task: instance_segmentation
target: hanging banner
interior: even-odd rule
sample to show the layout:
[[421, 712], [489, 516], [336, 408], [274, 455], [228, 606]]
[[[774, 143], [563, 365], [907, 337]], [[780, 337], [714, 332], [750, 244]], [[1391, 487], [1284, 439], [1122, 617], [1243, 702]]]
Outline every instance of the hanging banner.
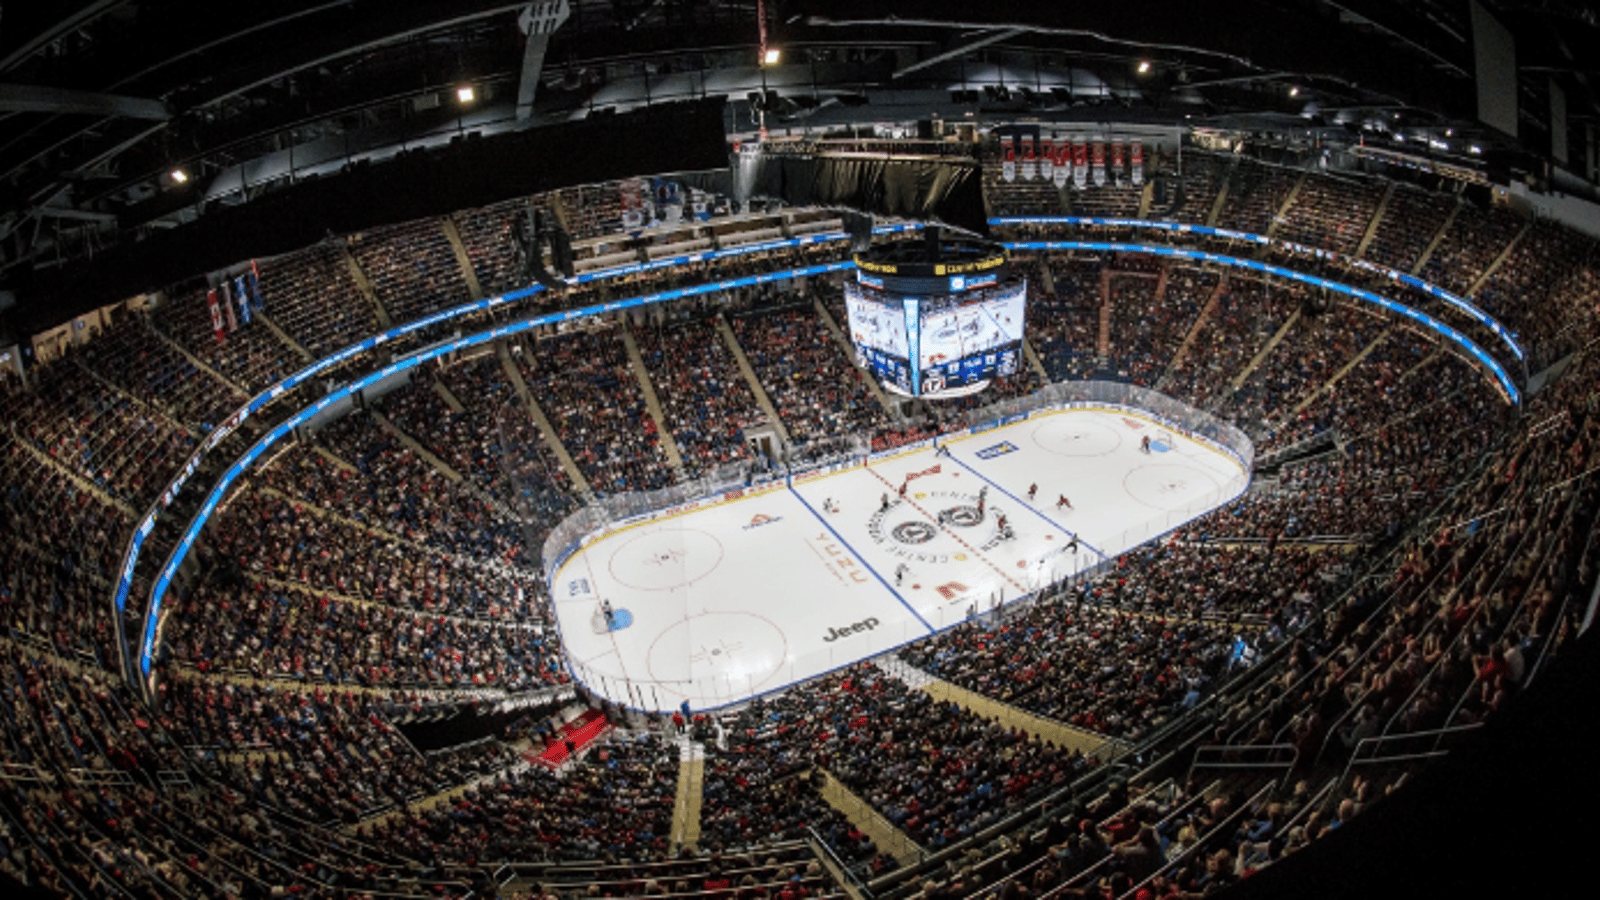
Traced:
[[1038, 171], [1034, 141], [1025, 138], [1022, 143], [1023, 157], [1021, 163], [1019, 175], [1022, 180], [1031, 181], [1037, 179]]
[[217, 291], [213, 288], [207, 292], [207, 301], [215, 336], [218, 342], [223, 342], [225, 338], [224, 321], [221, 309], [219, 305]]
[[1048, 182], [1053, 180], [1054, 174], [1054, 162], [1053, 158], [1054, 148], [1051, 140], [1047, 139], [1040, 142], [1040, 150], [1038, 159], [1039, 177], [1043, 180]]
[[220, 304], [224, 311], [228, 332], [232, 333], [238, 329], [238, 322], [234, 310], [231, 283], [225, 277], [221, 283]]
[[1093, 144], [1091, 166], [1091, 175], [1093, 183], [1097, 186], [1104, 186], [1106, 182], [1106, 152], [1105, 143], [1097, 139]]
[[237, 304], [240, 324], [245, 326], [251, 322], [252, 314], [246, 276], [241, 274], [233, 279], [234, 300]]
[[635, 238], [647, 226], [646, 199], [647, 186], [642, 178], [623, 179], [619, 184], [620, 222], [623, 229]]
[[1144, 180], [1143, 168], [1144, 164], [1142, 141], [1136, 140], [1131, 143], [1131, 164], [1130, 179], [1132, 184], [1137, 187], [1142, 185]]
[[1003, 136], [1002, 141], [1002, 167], [1001, 178], [1007, 182], [1014, 182], [1017, 176], [1017, 165], [1011, 136]]
[[250, 302], [256, 312], [264, 312], [264, 298], [261, 290], [259, 269], [256, 260], [252, 259], [251, 263], [248, 283], [250, 291]]
[[1076, 186], [1080, 189], [1087, 187], [1089, 146], [1085, 141], [1077, 141], [1073, 147], [1073, 180]]
[[1111, 145], [1111, 158], [1110, 179], [1113, 184], [1119, 184], [1126, 183], [1124, 175], [1124, 149], [1121, 141], [1113, 141]]
[[1056, 145], [1056, 154], [1053, 168], [1056, 187], [1064, 187], [1071, 175], [1072, 167], [1072, 145], [1070, 141], [1058, 141]]

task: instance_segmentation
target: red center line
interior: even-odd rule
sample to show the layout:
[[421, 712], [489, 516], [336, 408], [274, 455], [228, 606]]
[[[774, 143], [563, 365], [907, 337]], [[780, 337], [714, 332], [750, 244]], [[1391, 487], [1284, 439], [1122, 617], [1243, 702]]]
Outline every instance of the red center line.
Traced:
[[[941, 522], [937, 516], [931, 515], [911, 498], [909, 488], [905, 496], [901, 498], [925, 517], [932, 520], [935, 524], [997, 572], [1002, 578], [1009, 582], [1023, 594], [1027, 594], [1027, 589], [1020, 583], [1011, 577], [1003, 568], [992, 561], [987, 556]], [[863, 466], [886, 485], [898, 492], [898, 488], [871, 466]]]

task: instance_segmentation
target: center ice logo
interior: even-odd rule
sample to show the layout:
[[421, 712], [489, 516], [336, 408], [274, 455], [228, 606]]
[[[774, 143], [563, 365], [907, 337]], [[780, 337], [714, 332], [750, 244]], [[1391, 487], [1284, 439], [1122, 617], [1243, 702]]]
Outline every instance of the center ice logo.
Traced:
[[774, 522], [781, 521], [782, 517], [769, 516], [765, 514], [758, 514], [752, 517], [748, 525], [742, 526], [742, 530], [749, 530]]

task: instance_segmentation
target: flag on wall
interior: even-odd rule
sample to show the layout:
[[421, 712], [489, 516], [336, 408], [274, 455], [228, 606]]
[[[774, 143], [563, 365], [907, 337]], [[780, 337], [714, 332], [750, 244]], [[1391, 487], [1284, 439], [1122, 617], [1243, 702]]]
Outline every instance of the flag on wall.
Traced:
[[1046, 182], [1054, 180], [1054, 161], [1053, 157], [1054, 149], [1051, 140], [1047, 139], [1040, 142], [1040, 151], [1038, 157], [1039, 177]]
[[1023, 145], [1023, 157], [1020, 175], [1023, 180], [1033, 180], [1037, 177], [1038, 171], [1034, 142], [1024, 138]]
[[207, 292], [207, 300], [215, 337], [220, 342], [225, 340], [224, 320], [219, 305], [217, 291], [213, 288]]
[[1081, 189], [1087, 186], [1088, 168], [1088, 158], [1089, 148], [1087, 142], [1077, 141], [1073, 147], [1073, 179], [1076, 186]]
[[1142, 186], [1144, 179], [1144, 161], [1142, 141], [1136, 140], [1131, 143], [1131, 169], [1130, 173], [1131, 183], [1135, 186]]
[[1001, 176], [1004, 181], [1011, 182], [1015, 180], [1017, 175], [1017, 167], [1013, 142], [1011, 136], [1002, 136], [1002, 167]]
[[237, 304], [240, 323], [246, 325], [250, 323], [252, 316], [249, 292], [247, 288], [247, 278], [242, 274], [234, 278], [234, 296]]
[[221, 282], [221, 296], [220, 300], [227, 324], [227, 329], [230, 334], [238, 329], [238, 324], [234, 309], [231, 284], [225, 277]]
[[1124, 151], [1123, 144], [1119, 141], [1113, 141], [1111, 145], [1111, 181], [1115, 183], [1123, 182], [1124, 162]]
[[1072, 173], [1072, 163], [1073, 149], [1071, 140], [1057, 143], [1056, 157], [1054, 163], [1054, 180], [1057, 187], [1064, 187]]
[[1093, 144], [1093, 152], [1091, 164], [1092, 182], [1097, 186], [1103, 186], [1106, 182], [1106, 150], [1104, 141], [1097, 140]]
[[252, 259], [249, 277], [249, 288], [251, 303], [255, 312], [264, 312], [264, 297], [261, 289], [259, 271], [256, 261]]

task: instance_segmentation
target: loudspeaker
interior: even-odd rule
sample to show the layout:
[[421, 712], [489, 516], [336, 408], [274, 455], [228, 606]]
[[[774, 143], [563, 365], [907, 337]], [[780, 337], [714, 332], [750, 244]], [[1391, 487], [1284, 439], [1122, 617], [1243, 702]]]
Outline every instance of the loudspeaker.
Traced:
[[872, 241], [872, 231], [873, 219], [871, 214], [852, 211], [844, 214], [842, 218], [843, 224], [851, 239], [851, 253], [865, 252], [870, 248]]
[[563, 289], [567, 284], [553, 275], [546, 268], [542, 256], [542, 250], [536, 246], [533, 252], [526, 257], [525, 275], [552, 291]]
[[551, 249], [552, 263], [558, 271], [568, 279], [575, 278], [574, 257], [569, 236], [563, 229], [556, 227], [549, 231], [549, 241]]

